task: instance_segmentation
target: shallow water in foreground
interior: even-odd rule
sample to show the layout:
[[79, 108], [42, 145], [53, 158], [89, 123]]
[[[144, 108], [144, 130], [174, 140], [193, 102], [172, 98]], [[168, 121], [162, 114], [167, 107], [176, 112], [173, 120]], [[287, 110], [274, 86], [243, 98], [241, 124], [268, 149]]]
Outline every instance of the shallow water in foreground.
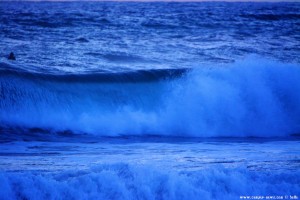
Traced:
[[289, 195], [299, 195], [300, 189], [300, 141], [298, 137], [288, 138], [267, 139], [257, 138], [229, 138], [207, 139], [162, 138], [156, 137], [141, 138], [135, 137], [113, 138], [87, 138], [83, 143], [81, 138], [70, 138], [66, 136], [60, 142], [48, 141], [7, 141], [1, 144], [0, 175], [0, 185], [2, 189], [0, 193], [0, 199], [115, 199], [240, 199], [240, 196], [254, 195], [279, 197]]

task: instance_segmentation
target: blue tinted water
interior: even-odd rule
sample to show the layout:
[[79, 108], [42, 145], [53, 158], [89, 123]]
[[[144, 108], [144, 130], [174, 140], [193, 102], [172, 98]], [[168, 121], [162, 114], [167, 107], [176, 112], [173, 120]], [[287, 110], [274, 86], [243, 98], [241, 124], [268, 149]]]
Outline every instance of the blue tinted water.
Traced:
[[[300, 3], [162, 3], [66, 2], [57, 3], [43, 2], [0, 2], [0, 199], [238, 199], [242, 196], [268, 196], [291, 199], [290, 195], [300, 195], [299, 146], [300, 120]], [[10, 51], [15, 53], [16, 61], [7, 60]]]

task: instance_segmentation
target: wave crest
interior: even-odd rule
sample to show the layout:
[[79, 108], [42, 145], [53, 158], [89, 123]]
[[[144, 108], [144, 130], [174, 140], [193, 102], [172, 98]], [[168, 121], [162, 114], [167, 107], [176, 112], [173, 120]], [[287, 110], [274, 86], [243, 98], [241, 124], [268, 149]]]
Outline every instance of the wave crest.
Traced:
[[158, 78], [142, 81], [150, 77], [169, 77], [169, 75], [151, 72], [134, 73], [135, 80], [130, 79], [126, 74], [116, 74], [117, 79], [111, 78], [107, 81], [102, 81], [101, 76], [90, 75], [79, 78], [72, 76], [61, 78], [43, 78], [30, 75], [18, 75], [11, 73], [2, 73], [0, 80], [0, 123], [4, 126], [13, 126], [48, 129], [56, 131], [71, 130], [72, 132], [85, 133], [106, 136], [137, 135], [141, 136], [151, 134], [165, 136], [204, 137], [244, 137], [255, 136], [259, 137], [284, 136], [300, 132], [300, 69], [298, 65], [278, 63], [262, 59], [252, 58], [222, 67], [202, 67], [189, 72], [182, 73], [176, 78]]

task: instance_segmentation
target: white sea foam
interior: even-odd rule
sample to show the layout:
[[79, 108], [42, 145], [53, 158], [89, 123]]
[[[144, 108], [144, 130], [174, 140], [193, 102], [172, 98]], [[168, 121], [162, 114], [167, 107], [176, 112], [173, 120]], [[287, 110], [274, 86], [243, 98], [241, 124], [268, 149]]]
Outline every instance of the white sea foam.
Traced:
[[0, 178], [0, 199], [86, 199], [175, 199], [238, 199], [242, 196], [258, 195], [271, 196], [297, 195], [300, 191], [299, 182], [300, 172], [279, 172], [273, 173], [254, 171], [250, 171], [242, 168], [234, 169], [226, 169], [220, 166], [215, 168], [190, 172], [185, 172], [168, 169], [158, 169], [153, 166], [133, 166], [121, 163], [110, 165], [100, 165], [84, 171], [73, 171], [43, 174], [39, 174], [39, 172], [1, 173]]

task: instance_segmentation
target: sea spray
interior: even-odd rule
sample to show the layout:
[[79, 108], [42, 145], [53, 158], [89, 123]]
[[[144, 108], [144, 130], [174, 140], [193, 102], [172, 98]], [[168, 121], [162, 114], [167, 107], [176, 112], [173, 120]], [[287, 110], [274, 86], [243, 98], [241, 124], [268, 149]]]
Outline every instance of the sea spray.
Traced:
[[5, 126], [46, 129], [56, 131], [70, 130], [68, 131], [105, 136], [136, 135], [140, 136], [149, 134], [169, 136], [196, 137], [217, 137], [221, 136], [240, 137], [255, 136], [259, 137], [282, 136], [299, 133], [300, 129], [300, 93], [300, 67], [295, 64], [287, 64], [254, 57], [223, 66], [199, 66], [197, 69], [174, 73], [162, 73], [158, 71], [134, 73], [134, 78], [127, 74], [122, 74], [111, 76], [95, 75], [89, 79], [90, 75], [74, 76], [64, 76], [43, 75], [40, 79], [38, 74], [10, 73], [3, 73], [0, 78], [1, 87], [0, 114], [1, 124]]

